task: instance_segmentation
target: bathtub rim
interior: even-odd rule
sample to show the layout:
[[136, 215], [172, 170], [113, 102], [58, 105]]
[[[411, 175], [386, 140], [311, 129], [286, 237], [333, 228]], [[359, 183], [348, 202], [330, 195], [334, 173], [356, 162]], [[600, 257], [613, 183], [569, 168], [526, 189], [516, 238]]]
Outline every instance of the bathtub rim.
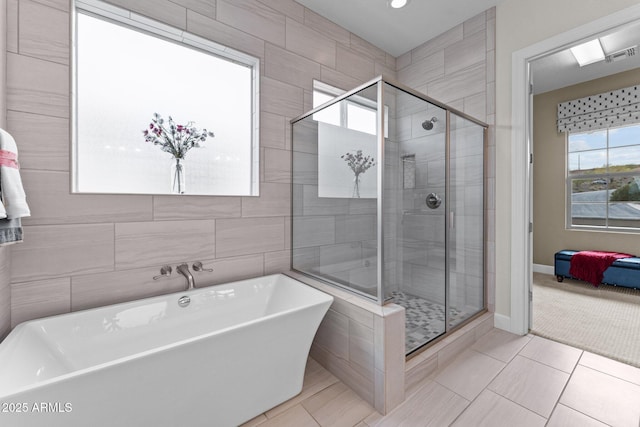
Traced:
[[252, 278], [206, 286], [188, 291], [177, 292], [129, 301], [75, 311], [22, 322], [15, 327], [0, 344], [6, 343], [14, 331], [24, 329], [32, 323], [36, 323], [49, 319], [67, 317], [102, 308], [120, 305], [125, 306], [147, 301], [151, 301], [165, 299], [173, 295], [183, 295], [190, 296], [209, 288], [220, 286], [231, 285], [251, 281], [262, 278], [270, 278], [278, 276], [282, 276], [310, 289], [323, 299], [311, 303], [270, 314], [254, 319], [206, 333], [176, 341], [149, 349], [76, 370], [41, 381], [37, 381], [28, 385], [16, 388], [9, 393], [0, 394], [0, 399], [9, 399], [14, 396], [42, 387], [61, 382], [73, 377], [85, 375], [119, 364], [143, 358], [155, 354], [161, 353], [218, 335], [226, 334], [236, 329], [243, 328], [262, 322], [326, 304], [328, 309], [334, 301], [334, 297], [301, 281], [282, 273], [277, 273], [269, 275]]

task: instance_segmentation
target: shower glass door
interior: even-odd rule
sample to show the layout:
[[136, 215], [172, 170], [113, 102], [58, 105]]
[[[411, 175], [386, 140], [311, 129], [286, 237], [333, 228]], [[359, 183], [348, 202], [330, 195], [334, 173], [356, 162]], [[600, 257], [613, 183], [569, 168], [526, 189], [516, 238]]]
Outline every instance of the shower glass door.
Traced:
[[395, 262], [385, 264], [388, 270], [394, 267], [395, 281], [386, 280], [386, 288], [396, 304], [406, 307], [406, 353], [409, 353], [446, 332], [446, 232], [446, 144], [447, 116], [445, 110], [405, 91], [387, 85], [384, 98], [393, 108], [389, 109], [395, 114], [390, 117], [389, 137], [385, 142], [385, 179], [384, 210], [385, 260]]
[[448, 320], [450, 329], [484, 309], [484, 162], [484, 127], [451, 112], [450, 119], [449, 167], [449, 275]]

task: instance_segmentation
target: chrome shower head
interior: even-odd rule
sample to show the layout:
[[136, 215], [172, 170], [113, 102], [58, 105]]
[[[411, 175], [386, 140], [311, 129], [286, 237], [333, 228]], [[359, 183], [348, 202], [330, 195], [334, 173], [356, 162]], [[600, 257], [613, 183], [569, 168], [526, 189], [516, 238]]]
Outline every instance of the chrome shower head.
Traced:
[[432, 117], [430, 120], [426, 120], [422, 123], [422, 127], [426, 130], [432, 130], [434, 126], [434, 125], [437, 121], [437, 119], [436, 117]]

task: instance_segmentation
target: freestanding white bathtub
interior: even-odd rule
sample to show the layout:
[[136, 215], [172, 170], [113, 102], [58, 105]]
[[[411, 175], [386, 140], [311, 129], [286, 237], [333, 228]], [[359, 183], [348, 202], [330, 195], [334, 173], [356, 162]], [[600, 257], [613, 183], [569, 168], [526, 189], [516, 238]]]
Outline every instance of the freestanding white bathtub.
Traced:
[[[214, 427], [237, 426], [301, 392], [305, 365], [314, 335], [333, 298], [292, 278], [279, 274], [31, 321], [18, 325], [0, 345], [0, 426], [168, 426], [203, 426]], [[179, 299], [185, 296], [191, 301], [186, 307], [179, 306]]]

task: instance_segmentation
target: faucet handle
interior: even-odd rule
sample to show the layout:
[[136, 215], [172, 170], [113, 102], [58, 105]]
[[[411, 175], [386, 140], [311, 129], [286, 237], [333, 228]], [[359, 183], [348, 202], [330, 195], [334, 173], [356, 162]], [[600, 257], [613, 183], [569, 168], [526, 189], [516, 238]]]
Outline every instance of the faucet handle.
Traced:
[[204, 268], [202, 262], [198, 261], [197, 261], [193, 263], [193, 267], [194, 271], [200, 271], [213, 272], [213, 269]]
[[172, 271], [172, 267], [168, 265], [165, 265], [161, 267], [160, 272], [161, 274], [153, 277], [153, 280], [157, 280], [164, 277], [168, 277], [171, 275]]

